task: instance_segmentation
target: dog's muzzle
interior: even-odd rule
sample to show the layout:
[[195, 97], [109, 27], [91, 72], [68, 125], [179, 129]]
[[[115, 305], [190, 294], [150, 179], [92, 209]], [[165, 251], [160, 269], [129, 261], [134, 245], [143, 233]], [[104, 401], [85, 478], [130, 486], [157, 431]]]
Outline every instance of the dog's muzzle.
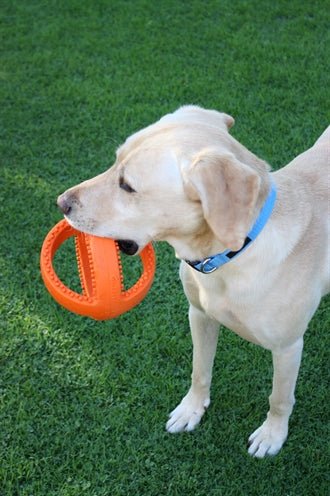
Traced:
[[118, 245], [121, 251], [126, 254], [129, 255], [133, 255], [138, 252], [139, 247], [137, 243], [131, 240], [117, 240]]

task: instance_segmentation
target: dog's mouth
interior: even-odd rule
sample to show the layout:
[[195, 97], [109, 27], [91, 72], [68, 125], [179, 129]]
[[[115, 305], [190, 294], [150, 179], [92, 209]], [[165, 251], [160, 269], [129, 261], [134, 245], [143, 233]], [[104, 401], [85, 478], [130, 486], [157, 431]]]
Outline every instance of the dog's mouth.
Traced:
[[121, 251], [124, 253], [128, 255], [132, 255], [136, 254], [139, 248], [138, 244], [135, 242], [131, 240], [117, 240], [118, 245]]

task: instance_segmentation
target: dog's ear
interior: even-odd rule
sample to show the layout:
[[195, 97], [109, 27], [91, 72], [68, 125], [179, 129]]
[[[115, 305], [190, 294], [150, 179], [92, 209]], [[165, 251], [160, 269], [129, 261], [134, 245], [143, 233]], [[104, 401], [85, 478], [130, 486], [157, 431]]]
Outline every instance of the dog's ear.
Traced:
[[226, 113], [222, 114], [226, 125], [228, 130], [235, 124], [235, 119], [231, 116], [228, 114], [224, 114]]
[[258, 175], [253, 169], [236, 159], [234, 155], [221, 153], [221, 151], [208, 149], [201, 152], [194, 160], [186, 175], [188, 192], [190, 197], [201, 202], [205, 219], [215, 235], [227, 249], [237, 251], [243, 246], [246, 236], [251, 227], [256, 204], [260, 188], [260, 179]]

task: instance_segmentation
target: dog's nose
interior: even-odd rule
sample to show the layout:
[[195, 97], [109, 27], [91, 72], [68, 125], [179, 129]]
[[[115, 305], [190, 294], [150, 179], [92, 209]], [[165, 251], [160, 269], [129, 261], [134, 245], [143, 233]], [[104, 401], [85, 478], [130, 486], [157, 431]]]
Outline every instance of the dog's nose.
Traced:
[[64, 215], [69, 215], [72, 209], [73, 201], [72, 197], [66, 193], [65, 193], [61, 195], [60, 195], [57, 200], [57, 204], [60, 209]]

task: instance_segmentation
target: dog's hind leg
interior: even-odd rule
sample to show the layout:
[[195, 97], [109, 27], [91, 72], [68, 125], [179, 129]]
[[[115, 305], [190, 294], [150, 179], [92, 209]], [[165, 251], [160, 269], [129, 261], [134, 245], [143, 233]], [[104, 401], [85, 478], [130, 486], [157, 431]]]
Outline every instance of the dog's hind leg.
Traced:
[[265, 421], [249, 438], [249, 454], [258, 458], [262, 458], [266, 455], [275, 455], [281, 448], [288, 434], [288, 422], [295, 402], [294, 393], [295, 387], [300, 365], [303, 346], [303, 338], [301, 338], [290, 347], [280, 351], [273, 352], [273, 366], [274, 370], [273, 381], [273, 389], [269, 398], [270, 408]]

